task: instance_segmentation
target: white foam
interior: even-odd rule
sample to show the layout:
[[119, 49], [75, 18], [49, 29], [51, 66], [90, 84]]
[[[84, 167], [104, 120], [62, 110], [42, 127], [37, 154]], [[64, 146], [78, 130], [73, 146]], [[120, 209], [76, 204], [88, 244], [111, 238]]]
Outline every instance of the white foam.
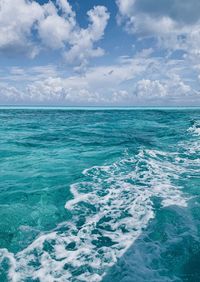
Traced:
[[195, 135], [200, 135], [200, 122], [198, 121], [197, 121], [192, 125], [194, 126], [192, 126], [188, 129], [188, 133], [189, 132]]
[[72, 212], [72, 220], [58, 226], [57, 230], [41, 236], [24, 250], [14, 255], [4, 250], [2, 257], [7, 258], [10, 262], [9, 277], [14, 277], [14, 282], [23, 281], [31, 277], [44, 282], [63, 281], [74, 281], [74, 276], [79, 281], [85, 281], [96, 282], [101, 280], [107, 269], [115, 263], [133, 243], [154, 216], [153, 202], [152, 197], [160, 197], [163, 206], [175, 205], [186, 206], [187, 202], [181, 191], [181, 187], [177, 187], [172, 183], [184, 170], [183, 166], [179, 165], [180, 159], [179, 157], [162, 152], [153, 150], [141, 150], [138, 155], [131, 158], [126, 158], [107, 166], [96, 166], [82, 171], [86, 181], [75, 183], [70, 187], [74, 198], [66, 203], [66, 208]]

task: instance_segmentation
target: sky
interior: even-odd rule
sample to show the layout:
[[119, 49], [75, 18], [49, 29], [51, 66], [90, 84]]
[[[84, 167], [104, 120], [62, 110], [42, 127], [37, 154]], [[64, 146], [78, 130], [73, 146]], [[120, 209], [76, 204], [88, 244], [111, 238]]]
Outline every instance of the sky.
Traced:
[[92, 0], [0, 0], [0, 105], [59, 106], [200, 106], [200, 0], [103, 0], [102, 1]]

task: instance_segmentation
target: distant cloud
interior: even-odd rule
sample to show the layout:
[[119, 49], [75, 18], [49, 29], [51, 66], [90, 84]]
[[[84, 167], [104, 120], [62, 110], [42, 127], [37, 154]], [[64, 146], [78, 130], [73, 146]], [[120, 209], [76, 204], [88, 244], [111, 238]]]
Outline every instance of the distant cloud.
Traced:
[[157, 80], [143, 79], [138, 81], [136, 85], [135, 92], [138, 97], [143, 98], [151, 99], [158, 98], [163, 98], [168, 97], [175, 98], [179, 97], [179, 101], [181, 97], [182, 100], [186, 99], [185, 98], [185, 96], [189, 96], [191, 95], [193, 91], [191, 87], [187, 84], [183, 82], [179, 76], [175, 76], [161, 81]]
[[[67, 76], [60, 70], [52, 66], [39, 66], [25, 69], [11, 68], [10, 73], [1, 80], [0, 87], [0, 102], [2, 103], [25, 104], [86, 105], [124, 105], [128, 106], [135, 105], [194, 105], [200, 101], [200, 94], [197, 86], [193, 85], [193, 81], [184, 80], [183, 75], [185, 68], [184, 61], [177, 60], [166, 62], [165, 59], [158, 57], [152, 57], [151, 50], [144, 50], [133, 57], [135, 58], [124, 57], [116, 64], [106, 66], [88, 67], [84, 75], [80, 74], [69, 75]], [[15, 87], [10, 87], [10, 80], [15, 81]]]
[[8, 84], [0, 82], [0, 103], [3, 104], [8, 104], [16, 105], [23, 101], [23, 93], [16, 88], [16, 87], [8, 85]]
[[51, 1], [42, 5], [34, 1], [26, 0], [0, 0], [0, 52], [10, 55], [14, 55], [20, 53], [25, 54], [32, 58], [36, 56], [38, 53], [47, 48], [60, 51], [60, 52], [69, 63], [77, 65], [80, 67], [86, 65], [90, 58], [100, 56], [104, 54], [104, 51], [98, 47], [94, 46], [103, 36], [109, 18], [109, 14], [104, 6], [97, 6], [88, 12], [89, 24], [87, 28], [81, 28], [77, 22], [75, 13], [72, 8], [66, 0], [57, 0], [55, 4]]
[[136, 87], [135, 92], [137, 96], [142, 97], [150, 98], [155, 97], [163, 97], [167, 95], [167, 93], [166, 86], [161, 83], [160, 81], [156, 80], [143, 79], [138, 81]]

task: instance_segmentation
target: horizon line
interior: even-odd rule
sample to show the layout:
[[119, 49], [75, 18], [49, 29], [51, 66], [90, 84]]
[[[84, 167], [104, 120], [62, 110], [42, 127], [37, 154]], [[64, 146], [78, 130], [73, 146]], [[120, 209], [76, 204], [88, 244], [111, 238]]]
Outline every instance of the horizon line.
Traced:
[[57, 106], [39, 105], [0, 105], [0, 109], [53, 109], [67, 109], [65, 110], [73, 109], [71, 110], [80, 109], [92, 109], [117, 109], [141, 109], [200, 109], [200, 106]]

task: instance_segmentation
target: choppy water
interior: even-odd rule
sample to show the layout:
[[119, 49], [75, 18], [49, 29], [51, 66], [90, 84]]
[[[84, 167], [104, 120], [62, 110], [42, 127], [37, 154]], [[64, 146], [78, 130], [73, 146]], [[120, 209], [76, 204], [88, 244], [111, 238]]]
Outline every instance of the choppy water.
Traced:
[[0, 114], [0, 281], [27, 282], [35, 281], [50, 282], [61, 281], [114, 282], [155, 281], [200, 281], [200, 126], [200, 110], [163, 109], [147, 110], [77, 110], [1, 109]]

